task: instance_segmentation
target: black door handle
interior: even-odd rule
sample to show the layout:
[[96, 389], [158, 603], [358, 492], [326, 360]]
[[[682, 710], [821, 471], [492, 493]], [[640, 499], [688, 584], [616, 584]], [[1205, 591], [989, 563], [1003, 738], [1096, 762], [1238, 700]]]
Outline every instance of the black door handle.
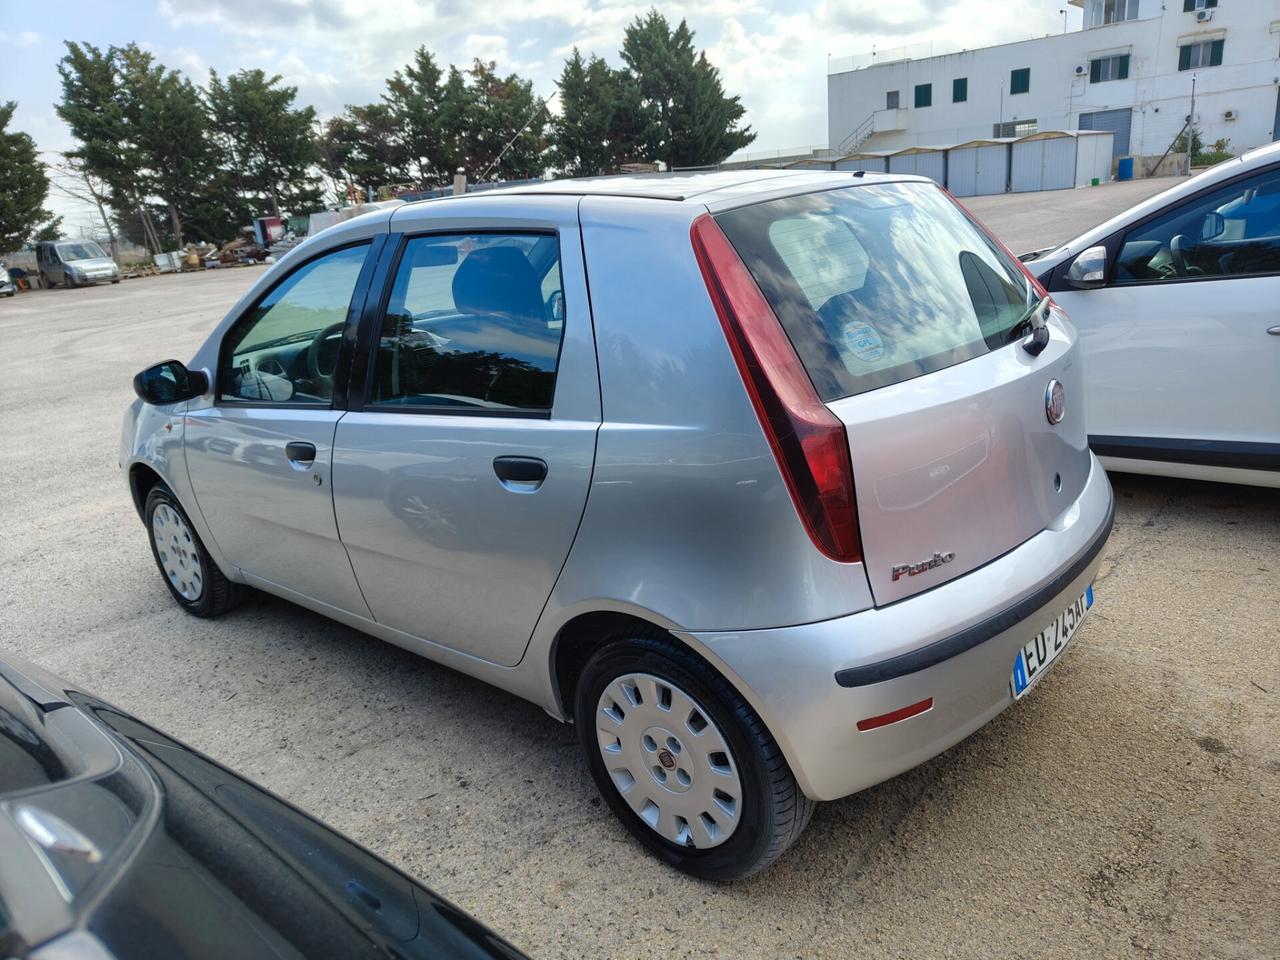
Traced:
[[286, 459], [296, 463], [314, 463], [317, 451], [315, 445], [309, 442], [297, 441], [291, 441], [286, 444], [285, 449]]
[[546, 462], [538, 458], [518, 456], [501, 456], [494, 459], [493, 464], [494, 471], [499, 480], [505, 483], [535, 485], [540, 484], [546, 477], [548, 469]]

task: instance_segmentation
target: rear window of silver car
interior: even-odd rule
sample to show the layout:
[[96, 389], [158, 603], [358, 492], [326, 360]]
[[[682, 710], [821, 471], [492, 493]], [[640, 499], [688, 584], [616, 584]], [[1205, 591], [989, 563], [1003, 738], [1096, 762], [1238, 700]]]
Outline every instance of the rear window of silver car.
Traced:
[[933, 184], [905, 182], [863, 185], [773, 200], [729, 211], [716, 218], [778, 316], [821, 398], [830, 401], [927, 374], [1001, 348], [1035, 302], [1035, 295], [1020, 267]]

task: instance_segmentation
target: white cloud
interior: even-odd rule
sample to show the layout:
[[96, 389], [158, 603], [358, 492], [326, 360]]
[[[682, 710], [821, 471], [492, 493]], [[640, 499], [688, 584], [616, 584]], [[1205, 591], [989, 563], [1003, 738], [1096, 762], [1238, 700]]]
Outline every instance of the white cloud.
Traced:
[[23, 30], [15, 33], [11, 33], [0, 31], [0, 46], [13, 46], [19, 48], [29, 48], [41, 43], [46, 38], [42, 34], [29, 30]]

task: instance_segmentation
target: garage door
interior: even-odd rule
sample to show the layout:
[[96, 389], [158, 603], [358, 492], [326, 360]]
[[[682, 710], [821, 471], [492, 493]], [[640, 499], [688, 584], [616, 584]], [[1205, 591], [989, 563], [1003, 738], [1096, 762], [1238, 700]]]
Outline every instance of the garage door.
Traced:
[[1130, 152], [1130, 137], [1132, 112], [1131, 108], [1086, 113], [1082, 113], [1079, 118], [1079, 130], [1110, 130], [1114, 132], [1113, 147], [1113, 157], [1128, 156]]

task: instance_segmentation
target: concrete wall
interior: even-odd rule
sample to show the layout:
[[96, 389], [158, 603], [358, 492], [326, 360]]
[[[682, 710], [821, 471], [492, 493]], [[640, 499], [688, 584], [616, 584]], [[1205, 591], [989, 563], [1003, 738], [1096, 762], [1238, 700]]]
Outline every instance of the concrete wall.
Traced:
[[[1175, 0], [1141, 0], [1139, 19], [1069, 33], [925, 59], [900, 61], [828, 76], [828, 137], [835, 149], [875, 111], [885, 110], [887, 91], [899, 90], [903, 129], [877, 132], [859, 148], [881, 150], [940, 143], [958, 143], [991, 136], [995, 122], [1035, 119], [1039, 130], [1076, 129], [1080, 113], [1130, 107], [1134, 110], [1130, 154], [1159, 156], [1178, 132], [1188, 111], [1192, 74], [1196, 77], [1196, 114], [1206, 145], [1221, 137], [1230, 138], [1230, 149], [1236, 153], [1272, 142], [1280, 77], [1280, 4], [1273, 0], [1222, 0], [1209, 22], [1200, 23]], [[1224, 39], [1222, 66], [1177, 71], [1181, 41]], [[1130, 57], [1129, 79], [1089, 84], [1089, 59], [1126, 52]], [[1011, 70], [1031, 68], [1030, 92], [1012, 96], [1009, 90]], [[932, 83], [932, 106], [914, 108], [916, 84]], [[968, 100], [958, 104], [952, 103], [952, 79], [968, 79]], [[1237, 119], [1225, 120], [1227, 110], [1235, 111]]]

